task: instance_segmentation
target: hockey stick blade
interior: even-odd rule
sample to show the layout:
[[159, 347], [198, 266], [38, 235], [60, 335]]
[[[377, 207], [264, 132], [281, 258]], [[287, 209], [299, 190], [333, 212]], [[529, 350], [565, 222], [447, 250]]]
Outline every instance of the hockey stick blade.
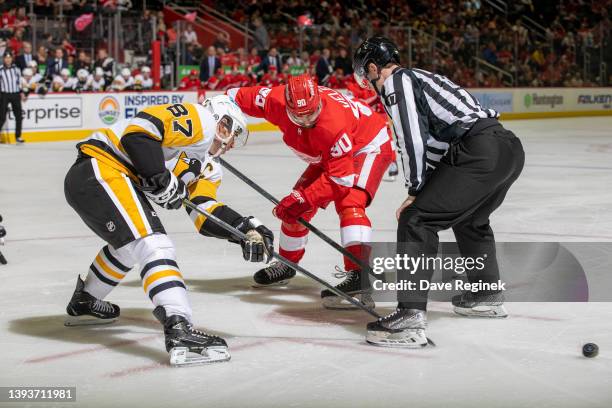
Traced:
[[0, 264], [6, 265], [8, 263], [6, 259], [3, 255], [1, 251], [0, 254]]
[[[298, 271], [322, 285], [338, 296], [343, 298], [365, 312], [378, 319], [382, 317], [376, 312], [347, 294], [339, 290], [297, 264], [292, 262], [275, 252], [273, 252], [271, 256], [284, 264]], [[187, 199], [183, 200], [184, 205], [202, 215], [230, 233], [243, 240], [247, 239], [246, 235], [229, 224], [210, 213], [204, 211], [199, 208], [193, 203]]]
[[[384, 280], [384, 275], [379, 276], [374, 274], [369, 265], [359, 259], [309, 222], [299, 217], [298, 222], [331, 246], [343, 255], [358, 265], [371, 276], [378, 280]], [[219, 158], [221, 165], [229, 170], [233, 174], [267, 199], [274, 204], [278, 206], [279, 200], [245, 175], [222, 158]]]

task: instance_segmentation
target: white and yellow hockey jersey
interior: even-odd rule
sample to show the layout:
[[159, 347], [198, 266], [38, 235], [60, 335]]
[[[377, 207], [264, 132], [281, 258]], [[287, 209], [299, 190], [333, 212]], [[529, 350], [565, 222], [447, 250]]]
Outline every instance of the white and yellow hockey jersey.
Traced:
[[[211, 158], [208, 151], [214, 139], [217, 126], [212, 114], [201, 105], [186, 103], [150, 106], [142, 110], [133, 118], [120, 121], [108, 128], [97, 130], [86, 140], [76, 146], [84, 154], [127, 175], [136, 183], [141, 183], [128, 155], [121, 144], [122, 137], [131, 133], [143, 133], [161, 143], [166, 168], [171, 171], [188, 186], [191, 201], [197, 204], [204, 211], [211, 212], [223, 204], [216, 201], [217, 189], [221, 182], [222, 172], [220, 164]], [[189, 210], [191, 217], [199, 232], [206, 218]]]

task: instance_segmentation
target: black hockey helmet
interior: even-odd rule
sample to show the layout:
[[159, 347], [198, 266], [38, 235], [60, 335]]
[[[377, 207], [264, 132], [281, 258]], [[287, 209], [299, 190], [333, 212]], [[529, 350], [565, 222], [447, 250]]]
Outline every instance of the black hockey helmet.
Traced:
[[355, 79], [360, 86], [367, 88], [369, 81], [367, 77], [367, 64], [374, 63], [380, 69], [389, 63], [393, 62], [399, 64], [400, 62], [400, 54], [398, 49], [394, 42], [387, 38], [382, 36], [375, 36], [367, 39], [358, 47], [353, 56], [353, 66]]

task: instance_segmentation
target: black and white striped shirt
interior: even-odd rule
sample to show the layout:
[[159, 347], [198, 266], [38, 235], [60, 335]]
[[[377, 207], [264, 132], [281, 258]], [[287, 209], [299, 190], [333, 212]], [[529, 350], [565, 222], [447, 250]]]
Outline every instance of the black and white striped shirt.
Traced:
[[21, 71], [17, 66], [13, 65], [7, 67], [4, 65], [0, 65], [0, 93], [20, 93], [20, 85]]
[[445, 77], [420, 69], [395, 68], [392, 75], [385, 80], [381, 91], [382, 101], [388, 114], [392, 119], [409, 195], [416, 195], [425, 183], [428, 170], [433, 170], [447, 151], [451, 142], [464, 135], [479, 118], [496, 118], [500, 115], [492, 109], [484, 109], [471, 94]]

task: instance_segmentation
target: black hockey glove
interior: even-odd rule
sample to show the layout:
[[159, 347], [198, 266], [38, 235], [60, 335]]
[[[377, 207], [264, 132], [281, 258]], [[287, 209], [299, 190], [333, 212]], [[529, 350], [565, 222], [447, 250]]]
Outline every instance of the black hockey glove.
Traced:
[[142, 190], [147, 197], [154, 202], [164, 208], [169, 209], [180, 209], [182, 206], [182, 200], [188, 196], [187, 188], [186, 187], [182, 180], [178, 179], [173, 173], [167, 170], [165, 172], [154, 175], [142, 181]]
[[239, 241], [242, 248], [244, 259], [251, 262], [263, 262], [268, 263], [272, 257], [274, 250], [274, 237], [273, 232], [266, 227], [257, 219], [253, 217], [244, 217], [236, 227], [240, 231], [247, 235], [247, 239]]

